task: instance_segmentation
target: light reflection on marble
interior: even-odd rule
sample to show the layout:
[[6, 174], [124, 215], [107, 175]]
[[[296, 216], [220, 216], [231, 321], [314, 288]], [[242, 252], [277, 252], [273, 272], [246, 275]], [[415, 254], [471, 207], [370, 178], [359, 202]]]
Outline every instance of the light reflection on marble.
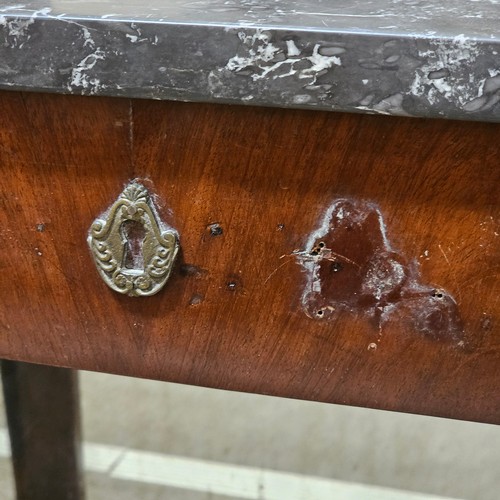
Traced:
[[46, 15], [58, 17], [127, 20], [215, 25], [241, 25], [267, 27], [288, 27], [357, 32], [362, 31], [372, 33], [423, 34], [446, 36], [456, 36], [466, 32], [470, 37], [499, 38], [500, 0], [326, 0], [153, 0], [145, 2], [134, 0], [102, 0], [95, 2], [68, 0], [47, 1], [35, 0], [17, 4], [1, 3], [13, 13], [27, 14], [48, 9]]
[[0, 1], [0, 88], [49, 91], [91, 95], [107, 95], [192, 101], [207, 101], [414, 116], [442, 117], [500, 122], [500, 0], [374, 0], [370, 1], [272, 0], [246, 0], [152, 1], [142, 4], [136, 0], [91, 2], [63, 0], [48, 2], [38, 0], [17, 4]]

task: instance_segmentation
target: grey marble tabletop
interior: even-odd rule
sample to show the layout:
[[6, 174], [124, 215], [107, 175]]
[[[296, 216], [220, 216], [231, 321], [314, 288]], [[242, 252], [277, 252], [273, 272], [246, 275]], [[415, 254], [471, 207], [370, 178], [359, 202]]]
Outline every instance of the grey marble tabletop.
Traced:
[[421, 117], [433, 117], [500, 122], [500, 0], [152, 0], [142, 3], [137, 1], [32, 0], [18, 5], [0, 0], [0, 88], [91, 95], [100, 95], [302, 108]]

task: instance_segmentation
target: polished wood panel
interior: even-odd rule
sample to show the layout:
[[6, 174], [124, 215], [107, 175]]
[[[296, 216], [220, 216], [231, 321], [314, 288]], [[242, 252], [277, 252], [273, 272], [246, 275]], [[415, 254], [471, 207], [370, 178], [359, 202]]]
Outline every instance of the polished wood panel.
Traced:
[[[499, 238], [499, 125], [489, 124], [217, 105], [9, 93], [0, 93], [0, 162], [2, 187], [0, 237], [0, 357], [280, 396], [500, 423]], [[300, 301], [306, 277], [292, 252], [304, 249], [309, 234], [316, 229], [329, 205], [338, 197], [373, 201], [381, 209], [392, 245], [418, 268], [424, 283], [443, 287], [455, 298], [464, 328], [463, 343], [443, 341], [423, 335], [401, 321], [389, 322], [380, 328], [361, 315], [345, 313], [334, 321], [320, 321], [306, 317]], [[95, 268], [85, 241], [91, 222], [116, 199], [127, 181], [138, 177], [159, 197], [161, 216], [179, 230], [182, 254], [169, 282], [158, 295], [144, 299], [121, 296], [104, 285]]]
[[3, 388], [12, 452], [12, 459], [18, 500], [80, 500], [84, 499], [80, 437], [79, 397], [77, 373], [68, 369], [11, 361], [2, 361], [1, 367]]

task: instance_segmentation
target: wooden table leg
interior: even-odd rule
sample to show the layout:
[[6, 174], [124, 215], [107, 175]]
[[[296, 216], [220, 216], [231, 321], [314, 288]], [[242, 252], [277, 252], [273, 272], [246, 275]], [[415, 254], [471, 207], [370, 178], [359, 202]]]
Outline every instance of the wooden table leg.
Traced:
[[3, 360], [1, 368], [4, 395], [11, 446], [17, 496], [17, 500], [82, 500], [84, 496], [81, 469], [80, 423], [79, 407], [78, 374], [72, 370]]

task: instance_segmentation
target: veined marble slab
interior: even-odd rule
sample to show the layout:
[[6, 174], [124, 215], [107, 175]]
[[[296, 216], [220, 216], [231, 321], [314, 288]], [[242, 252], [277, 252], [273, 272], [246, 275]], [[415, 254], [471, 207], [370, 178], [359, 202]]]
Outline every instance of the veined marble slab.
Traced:
[[214, 102], [374, 113], [405, 116], [434, 117], [500, 122], [500, 0], [197, 0], [155, 0], [141, 3], [136, 0], [87, 2], [82, 0], [35, 1], [13, 4], [0, 0], [0, 88], [80, 94]]

